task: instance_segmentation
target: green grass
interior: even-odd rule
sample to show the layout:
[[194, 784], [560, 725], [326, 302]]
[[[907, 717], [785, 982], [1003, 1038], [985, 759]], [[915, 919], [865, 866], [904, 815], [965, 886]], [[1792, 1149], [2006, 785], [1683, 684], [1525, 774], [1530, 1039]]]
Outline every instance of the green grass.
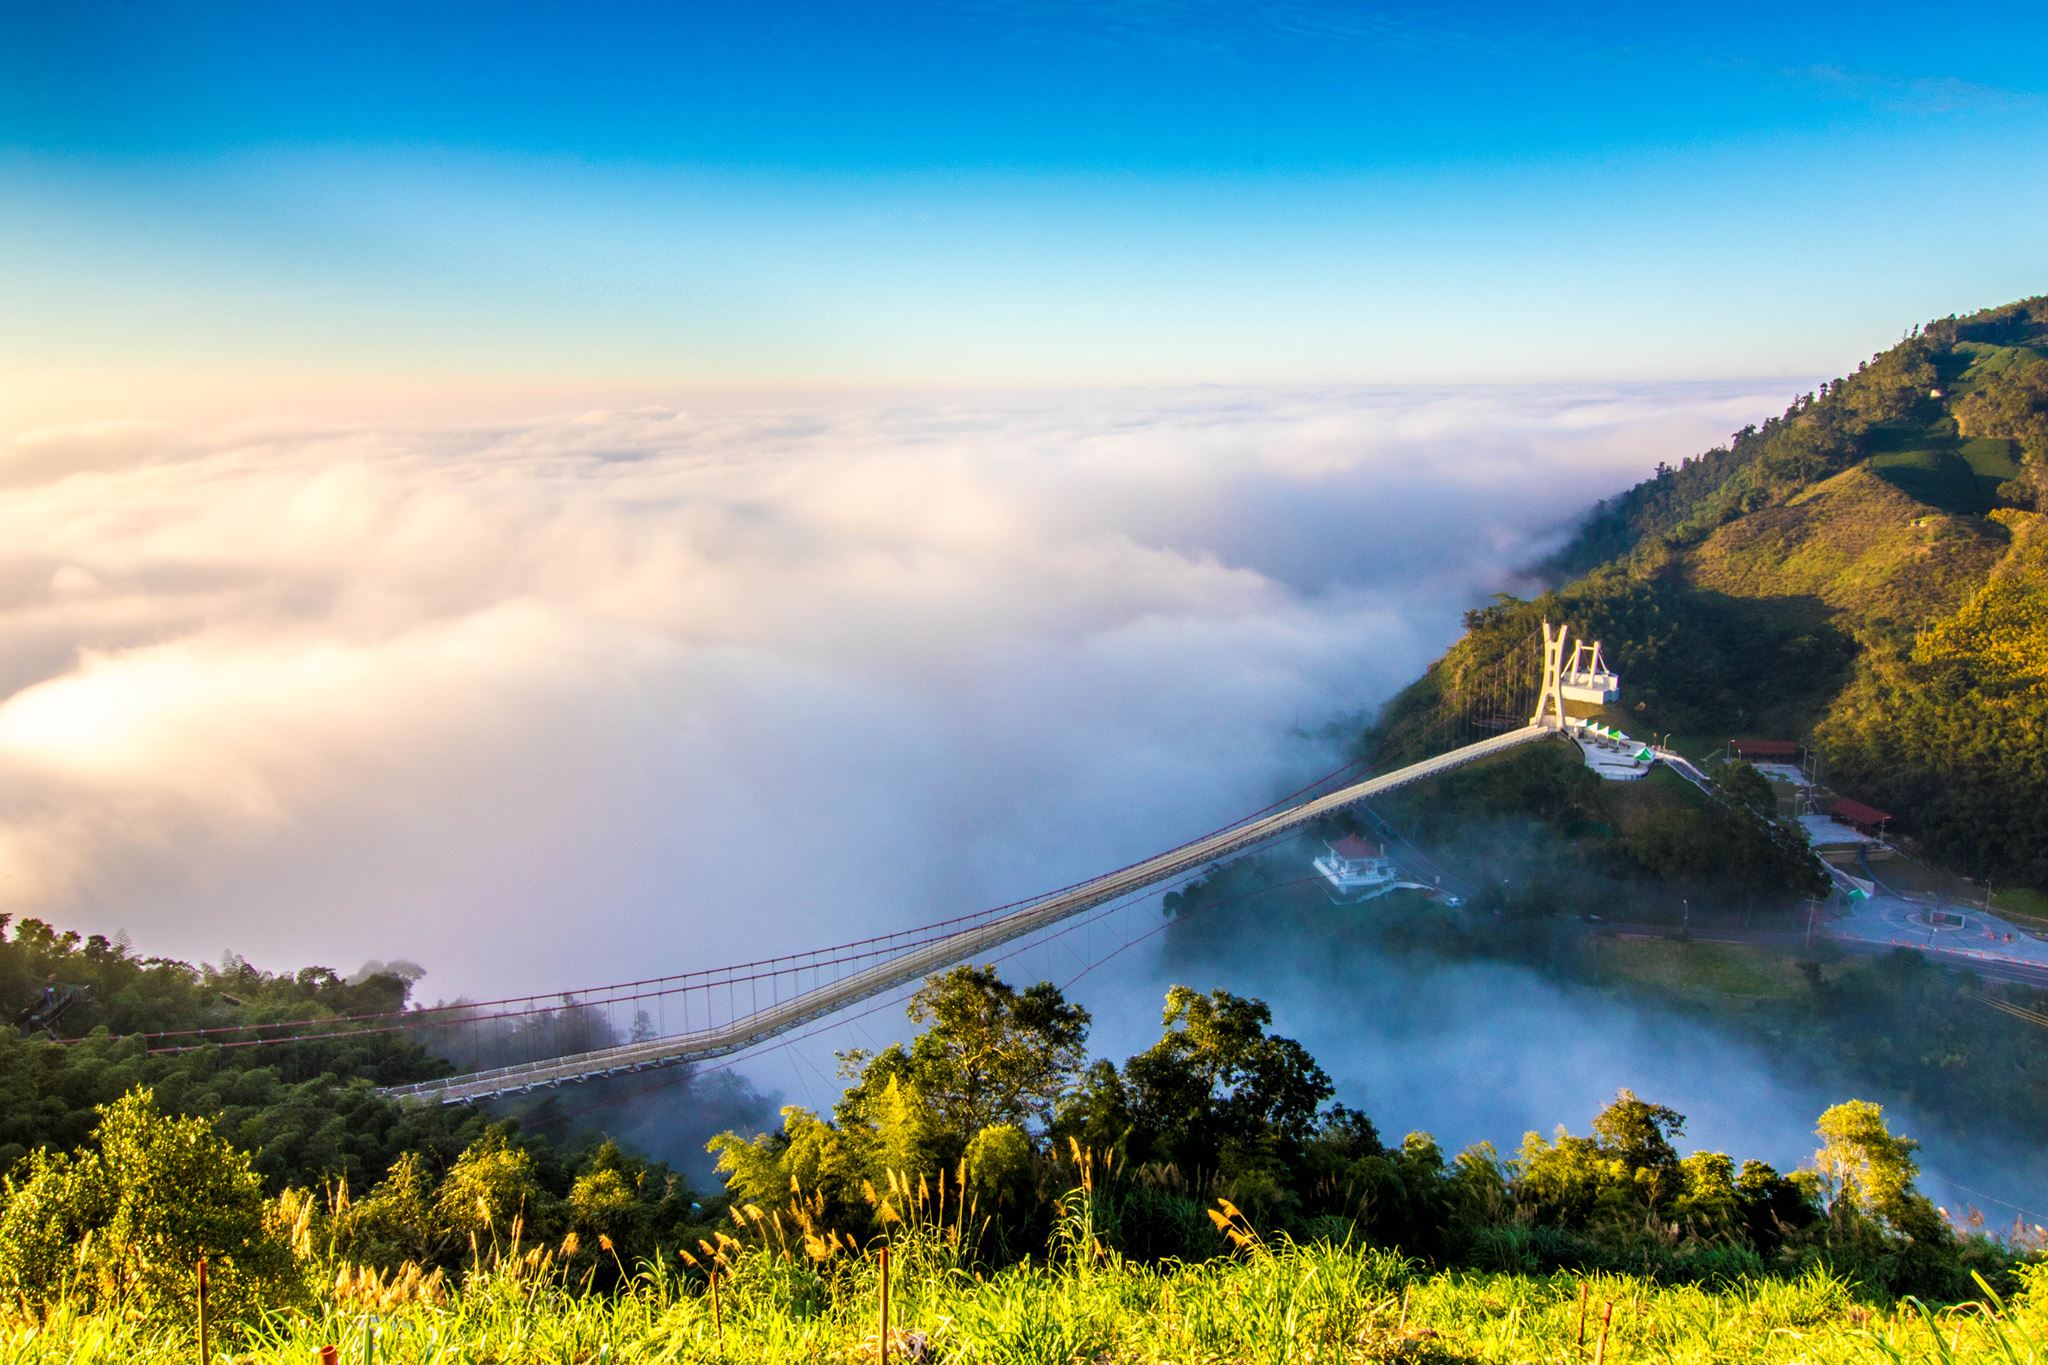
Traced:
[[[1874, 857], [1869, 865], [1879, 880], [1896, 891], [1914, 894], [1938, 895], [1966, 907], [1983, 904], [1984, 885], [1949, 869], [1922, 863], [1903, 856]], [[2039, 930], [2048, 930], [2048, 893], [2027, 886], [2004, 887], [1993, 885], [1991, 901], [1993, 911], [2018, 925]], [[1860, 860], [1851, 852], [1836, 852], [1825, 856], [1826, 860], [1856, 876], [1864, 875]]]
[[1963, 440], [1956, 451], [1980, 479], [2003, 481], [2015, 477], [2019, 471], [2016, 442], [2002, 438], [1990, 437], [1977, 437]]
[[2048, 894], [2034, 888], [2018, 887], [2009, 889], [1993, 887], [1992, 906], [1998, 913], [2015, 922], [2039, 929], [2048, 929]]
[[[1364, 1247], [1250, 1243], [1235, 1257], [1191, 1265], [1139, 1266], [1108, 1255], [1065, 1255], [1054, 1268], [1023, 1266], [984, 1276], [902, 1245], [892, 1286], [891, 1360], [1019, 1365], [1347, 1362], [1667, 1362], [1672, 1365], [1727, 1361], [1957, 1365], [2039, 1365], [2048, 1360], [2048, 1271], [2036, 1265], [2016, 1298], [1935, 1311], [1911, 1301], [1871, 1306], [1842, 1281], [1815, 1270], [1791, 1281], [1737, 1281], [1712, 1290], [1612, 1275], [1422, 1274], [1396, 1254]], [[220, 1365], [308, 1365], [327, 1344], [349, 1365], [480, 1365], [484, 1362], [810, 1362], [877, 1360], [880, 1275], [873, 1256], [841, 1255], [822, 1262], [760, 1250], [736, 1254], [722, 1279], [717, 1315], [702, 1283], [650, 1269], [618, 1295], [577, 1294], [536, 1257], [473, 1276], [459, 1289], [329, 1286], [312, 1308], [279, 1314], [239, 1339], [215, 1344]], [[0, 1365], [102, 1365], [193, 1361], [194, 1343], [182, 1324], [163, 1329], [113, 1315], [84, 1316], [59, 1306], [47, 1319], [0, 1319]]]
[[1942, 869], [1918, 863], [1906, 857], [1872, 857], [1871, 868], [1882, 882], [1899, 891], [1943, 896], [1950, 899], [1974, 900], [1975, 893], [1963, 879]]
[[1879, 619], [1917, 625], [1955, 608], [1981, 582], [2005, 551], [2004, 537], [1974, 518], [1953, 515], [1959, 502], [1975, 513], [1993, 505], [1969, 464], [1957, 455], [1915, 449], [1883, 454], [1814, 486], [1785, 506], [1761, 509], [1720, 528], [1694, 551], [1692, 577], [1696, 585], [1743, 599], [1806, 600], [1863, 621]]
[[1875, 456], [1869, 462], [1870, 468], [1909, 496], [1932, 507], [1960, 515], [1982, 515], [1998, 505], [1997, 487], [2015, 471], [2010, 442], [1980, 437], [1947, 449], [1919, 449]]
[[1981, 515], [1998, 505], [1997, 486], [2018, 472], [2015, 443], [1993, 437], [1960, 438], [1947, 418], [1927, 427], [1878, 428], [1866, 436], [1870, 469], [1913, 498], [1940, 510], [1963, 515]]
[[2002, 346], [1989, 343], [1967, 341], [1956, 343], [1956, 354], [1966, 360], [1964, 367], [1948, 383], [1958, 394], [1976, 389], [1987, 379], [2033, 358], [2048, 359], [2048, 348], [2031, 345]]
[[1705, 808], [1711, 799], [1666, 765], [1658, 764], [1643, 778], [1632, 782], [1612, 784], [1601, 790], [1618, 829], [1626, 831], [1657, 814], [1673, 810], [1690, 812]]
[[[1873, 861], [1872, 867], [1883, 882], [1899, 891], [1938, 895], [1965, 906], [1982, 905], [1985, 891], [1982, 883], [1948, 869], [1920, 863], [1905, 857], [1891, 857]], [[2022, 886], [2004, 888], [1993, 885], [1992, 908], [2002, 916], [2029, 927], [2048, 928], [2048, 895], [2036, 889]], [[1845, 864], [1853, 873], [1857, 870], [1852, 860]]]
[[1789, 998], [1803, 994], [1807, 990], [1794, 958], [1782, 951], [1740, 944], [1692, 942], [1653, 938], [1601, 937], [1591, 940], [1586, 948], [1588, 973], [1601, 982], [1668, 1002], [1704, 1005]]
[[1715, 733], [1674, 733], [1664, 738], [1664, 746], [1677, 752], [1700, 765], [1719, 757], [1730, 739], [1749, 736]]

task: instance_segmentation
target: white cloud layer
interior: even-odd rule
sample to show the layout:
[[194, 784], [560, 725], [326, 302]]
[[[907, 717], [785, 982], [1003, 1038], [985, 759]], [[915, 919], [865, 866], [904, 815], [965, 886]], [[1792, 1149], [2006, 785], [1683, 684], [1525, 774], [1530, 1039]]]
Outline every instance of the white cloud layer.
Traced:
[[563, 987], [746, 958], [956, 914], [1067, 881], [1202, 831], [1290, 786], [1323, 755], [1295, 733], [1380, 702], [1453, 637], [1459, 609], [1512, 580], [1586, 502], [1776, 406], [1758, 391], [1719, 386], [1654, 390], [1189, 391], [751, 412], [637, 410], [458, 428], [246, 428], [208, 435], [133, 424], [33, 433], [0, 452], [0, 907], [94, 932], [128, 928], [143, 951], [212, 958], [229, 946], [269, 967], [403, 956], [427, 965], [429, 994]]

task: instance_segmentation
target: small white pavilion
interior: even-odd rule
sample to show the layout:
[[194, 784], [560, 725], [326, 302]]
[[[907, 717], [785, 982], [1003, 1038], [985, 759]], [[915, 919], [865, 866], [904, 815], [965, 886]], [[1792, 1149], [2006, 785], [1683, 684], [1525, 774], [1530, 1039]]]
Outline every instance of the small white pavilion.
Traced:
[[1328, 881], [1337, 897], [1346, 900], [1368, 899], [1395, 888], [1398, 882], [1398, 874], [1395, 864], [1382, 845], [1353, 834], [1326, 843], [1327, 852], [1313, 860], [1313, 866]]

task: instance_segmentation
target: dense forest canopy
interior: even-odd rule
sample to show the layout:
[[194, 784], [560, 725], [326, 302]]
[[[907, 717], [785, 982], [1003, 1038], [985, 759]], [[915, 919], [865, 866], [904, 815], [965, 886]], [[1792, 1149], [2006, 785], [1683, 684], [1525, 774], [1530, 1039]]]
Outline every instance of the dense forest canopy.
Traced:
[[[274, 1185], [337, 1176], [361, 1181], [379, 1175], [402, 1150], [458, 1151], [479, 1126], [470, 1116], [404, 1108], [372, 1095], [372, 1088], [436, 1075], [442, 1065], [402, 1033], [341, 1034], [283, 1048], [206, 1048], [151, 1053], [145, 1033], [381, 1012], [404, 1005], [411, 986], [402, 976], [370, 973], [352, 984], [325, 967], [273, 975], [233, 957], [216, 967], [138, 956], [122, 943], [61, 930], [35, 919], [0, 918], [0, 1009], [13, 1027], [0, 1034], [0, 1173], [36, 1146], [76, 1147], [92, 1128], [94, 1108], [144, 1084], [178, 1112], [214, 1117], [222, 1133], [256, 1154], [256, 1171]], [[64, 1008], [46, 1027], [32, 1027], [53, 996]]]
[[[335, 1207], [325, 1233], [331, 1244], [368, 1263], [455, 1264], [479, 1228], [519, 1216], [536, 1231], [555, 1236], [580, 1229], [591, 1245], [581, 1264], [595, 1265], [601, 1233], [632, 1258], [703, 1216], [698, 1197], [675, 1173], [599, 1137], [552, 1141], [479, 1108], [407, 1105], [377, 1094], [376, 1088], [447, 1073], [450, 1063], [429, 1050], [438, 1030], [392, 1031], [379, 1020], [349, 1021], [406, 1007], [416, 969], [365, 970], [350, 980], [325, 967], [271, 974], [231, 954], [219, 966], [140, 956], [121, 943], [0, 915], [0, 1017], [14, 1026], [0, 1030], [0, 1174], [9, 1189], [58, 1188], [131, 1227], [148, 1212], [95, 1201], [114, 1177], [93, 1174], [111, 1133], [185, 1121], [241, 1155], [219, 1180], [241, 1200], [315, 1190]], [[289, 1020], [325, 1021], [305, 1040], [279, 1046], [221, 1046], [262, 1034], [261, 1024]], [[0, 1241], [8, 1240], [6, 1217], [28, 1217], [18, 1195], [0, 1195]], [[155, 1040], [148, 1034], [205, 1028], [222, 1033]], [[52, 999], [65, 1002], [61, 1014], [39, 1026]]]
[[[1051, 1237], [1063, 1193], [1086, 1181], [1099, 1233], [1131, 1256], [1197, 1258], [1217, 1253], [1225, 1224], [1340, 1240], [1358, 1237], [1440, 1262], [1523, 1269], [1601, 1265], [1682, 1279], [1854, 1263], [1876, 1283], [1944, 1292], [2004, 1253], [1956, 1232], [1914, 1187], [1916, 1145], [1889, 1132], [1877, 1105], [1852, 1100], [1823, 1114], [1813, 1169], [1789, 1174], [1715, 1151], [1680, 1152], [1685, 1117], [1625, 1090], [1593, 1118], [1588, 1135], [1528, 1133], [1511, 1156], [1484, 1142], [1452, 1155], [1423, 1131], [1389, 1142], [1365, 1114], [1335, 1103], [1330, 1077], [1300, 1042], [1275, 1033], [1266, 1004], [1221, 990], [1169, 989], [1157, 1042], [1122, 1062], [1084, 1060], [1088, 1016], [1045, 983], [1019, 993], [987, 968], [963, 967], [925, 982], [911, 1013], [931, 1026], [909, 1046], [844, 1056], [849, 1087], [830, 1117], [792, 1106], [779, 1133], [726, 1134], [716, 1142], [733, 1198], [825, 1226], [877, 1235], [937, 1191], [959, 1202], [985, 1253], [1008, 1260]], [[1205, 1211], [1220, 1200], [1231, 1218], [1218, 1221]]]
[[1893, 1293], [1968, 1294], [1972, 1272], [2009, 1276], [2015, 1249], [1950, 1223], [1916, 1188], [1916, 1143], [1891, 1131], [1878, 1105], [1848, 1100], [1819, 1115], [1812, 1164], [1791, 1174], [1716, 1151], [1683, 1151], [1684, 1115], [1623, 1089], [1584, 1133], [1526, 1134], [1510, 1156], [1483, 1142], [1452, 1155], [1422, 1132], [1388, 1143], [1365, 1114], [1331, 1103], [1331, 1081], [1305, 1047], [1272, 1031], [1272, 1013], [1258, 999], [1176, 986], [1166, 996], [1158, 1042], [1120, 1063], [1087, 1060], [1088, 1014], [1047, 982], [1019, 991], [986, 967], [962, 967], [927, 980], [911, 1011], [926, 1026], [910, 1045], [844, 1057], [850, 1085], [829, 1118], [791, 1107], [779, 1133], [719, 1138], [727, 1202], [707, 1209], [670, 1175], [605, 1143], [571, 1166], [502, 1128], [480, 1132], [453, 1156], [406, 1151], [362, 1194], [342, 1182], [267, 1189], [250, 1152], [201, 1117], [181, 1117], [142, 1085], [97, 1108], [85, 1139], [67, 1151], [38, 1147], [0, 1182], [0, 1301], [35, 1312], [56, 1302], [175, 1320], [184, 1310], [189, 1269], [202, 1256], [218, 1261], [218, 1306], [242, 1320], [311, 1300], [339, 1262], [416, 1282], [530, 1247], [588, 1287], [626, 1287], [639, 1265], [714, 1267], [745, 1241], [828, 1262], [845, 1249], [922, 1226], [960, 1267], [989, 1271], [1072, 1241], [1075, 1191], [1088, 1197], [1086, 1245], [1143, 1260], [1207, 1258], [1271, 1234], [1388, 1246], [1435, 1263], [1517, 1270], [1606, 1267], [1668, 1280], [1709, 1280], [1827, 1267]]
[[[1814, 1169], [1788, 1174], [1717, 1152], [1681, 1152], [1682, 1116], [1624, 1091], [1583, 1136], [1531, 1134], [1507, 1157], [1485, 1144], [1449, 1155], [1425, 1132], [1389, 1142], [1364, 1114], [1334, 1103], [1331, 1078], [1258, 999], [1176, 986], [1166, 995], [1157, 1042], [1120, 1062], [1089, 1058], [1089, 1013], [1046, 982], [1019, 990], [983, 966], [929, 978], [909, 1010], [921, 1029], [910, 1043], [842, 1057], [849, 1085], [829, 1115], [788, 1108], [779, 1133], [728, 1132], [714, 1143], [726, 1189], [703, 1193], [611, 1141], [562, 1148], [468, 1110], [401, 1106], [375, 1095], [372, 1084], [443, 1066], [402, 1035], [350, 1032], [343, 1014], [405, 999], [406, 980], [372, 973], [352, 984], [325, 970], [270, 975], [238, 960], [206, 968], [148, 958], [30, 920], [0, 936], [0, 978], [10, 1010], [34, 1009], [57, 983], [76, 991], [89, 1034], [0, 1036], [0, 1112], [9, 1144], [0, 1193], [0, 1292], [23, 1303], [63, 1291], [82, 1238], [107, 1305], [168, 1312], [179, 1298], [160, 1251], [227, 1256], [222, 1302], [284, 1302], [319, 1255], [370, 1267], [456, 1271], [508, 1234], [554, 1251], [586, 1284], [623, 1284], [636, 1260], [702, 1242], [725, 1223], [756, 1235], [867, 1239], [949, 1200], [969, 1264], [1003, 1265], [1057, 1240], [1065, 1193], [1079, 1183], [1094, 1190], [1095, 1235], [1135, 1258], [1204, 1257], [1228, 1248], [1230, 1230], [1369, 1240], [1438, 1262], [1522, 1269], [1596, 1265], [1680, 1280], [1853, 1264], [1874, 1286], [1965, 1293], [1971, 1268], [1999, 1273], [2012, 1253], [1947, 1222], [1913, 1187], [1912, 1145], [1890, 1134], [1874, 1105], [1842, 1105], [1822, 1116]], [[246, 1010], [283, 1018], [329, 1010], [335, 1036], [288, 1048], [149, 1053], [142, 1036], [109, 1031], [120, 1020], [173, 1028]]]

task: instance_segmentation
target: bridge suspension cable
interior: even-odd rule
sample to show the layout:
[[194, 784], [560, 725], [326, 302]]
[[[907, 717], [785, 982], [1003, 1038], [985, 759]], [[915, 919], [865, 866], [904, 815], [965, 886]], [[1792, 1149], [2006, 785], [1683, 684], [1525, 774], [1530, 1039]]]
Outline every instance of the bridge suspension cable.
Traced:
[[[443, 1055], [469, 1051], [472, 1064], [463, 1074], [384, 1090], [385, 1095], [426, 1102], [459, 1103], [599, 1076], [729, 1057], [943, 968], [1013, 943], [1048, 942], [1106, 918], [1162, 887], [1194, 877], [1218, 860], [1375, 795], [1556, 732], [1554, 719], [1516, 723], [1533, 697], [1555, 678], [1530, 676], [1527, 651], [1515, 650], [1438, 680], [1451, 688], [1410, 732], [1441, 743], [1469, 737], [1475, 727], [1500, 732], [1377, 776], [1356, 780], [1364, 760], [1349, 761], [1257, 811], [1161, 853], [1052, 891], [931, 923], [804, 952], [572, 991], [266, 1023], [236, 1024], [141, 1035], [151, 1051], [175, 1052], [205, 1047], [279, 1046], [397, 1032], [426, 1032]], [[636, 1006], [628, 1041], [621, 1043], [614, 1008]], [[1546, 654], [1543, 669], [1554, 675], [1559, 665]], [[1311, 795], [1335, 782], [1348, 784], [1321, 795]]]
[[1227, 855], [1268, 840], [1316, 818], [1381, 793], [1554, 733], [1549, 727], [1530, 724], [1284, 808], [1261, 813], [1125, 867], [1021, 903], [1001, 913], [970, 916], [940, 923], [962, 926], [877, 959], [838, 978], [765, 1003], [752, 996], [743, 1010], [729, 985], [723, 1020], [715, 1012], [695, 1028], [686, 1017], [682, 1030], [543, 1059], [474, 1070], [438, 1080], [388, 1088], [380, 1093], [422, 1102], [461, 1103], [586, 1079], [729, 1056], [938, 970], [1202, 868]]
[[[151, 1053], [178, 1053], [206, 1047], [274, 1046], [443, 1027], [459, 1027], [527, 1018], [550, 1017], [565, 1010], [590, 1009], [676, 996], [688, 991], [753, 984], [877, 959], [932, 944], [991, 918], [1035, 905], [1098, 880], [1099, 876], [1019, 900], [954, 917], [831, 946], [725, 966], [569, 990], [369, 1012], [137, 1033]], [[1200, 837], [1208, 837], [1276, 810], [1365, 766], [1362, 757], [1332, 769], [1270, 803]]]

